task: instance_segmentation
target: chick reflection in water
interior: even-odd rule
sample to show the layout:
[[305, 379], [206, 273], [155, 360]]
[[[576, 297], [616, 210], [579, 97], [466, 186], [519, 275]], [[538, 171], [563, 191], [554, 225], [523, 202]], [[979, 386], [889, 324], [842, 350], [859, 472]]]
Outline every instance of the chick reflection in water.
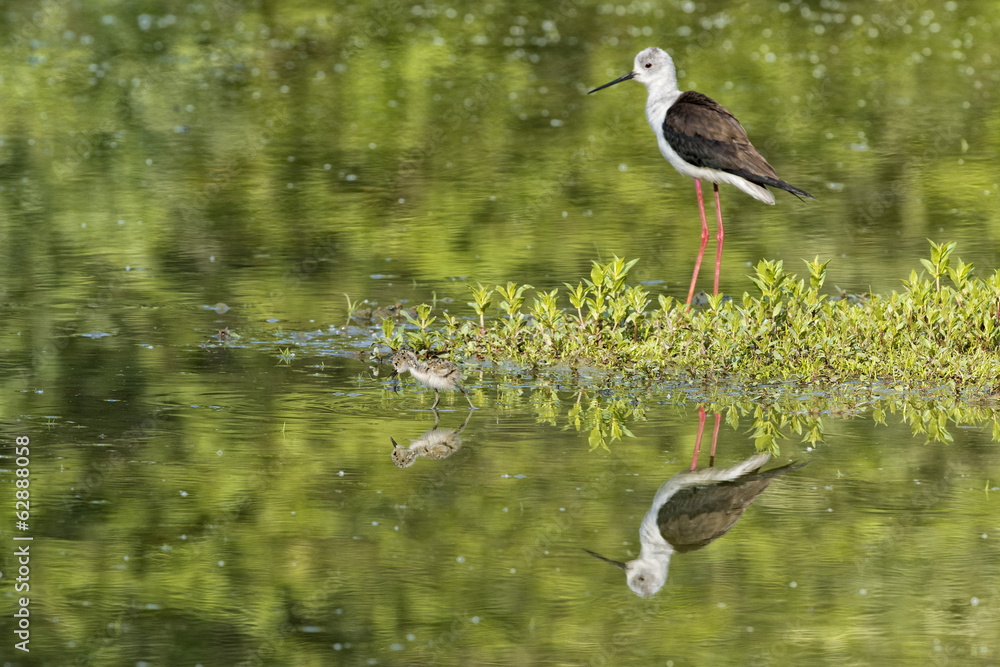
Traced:
[[671, 554], [689, 552], [702, 548], [725, 534], [739, 519], [745, 510], [768, 486], [774, 478], [802, 467], [807, 463], [791, 464], [765, 471], [758, 470], [771, 458], [769, 453], [760, 453], [732, 467], [684, 471], [674, 476], [661, 486], [643, 519], [640, 529], [640, 557], [627, 562], [615, 561], [585, 549], [590, 554], [625, 570], [629, 587], [640, 597], [650, 597], [659, 591], [666, 581]]
[[400, 468], [406, 468], [411, 466], [420, 455], [428, 458], [438, 460], [446, 458], [455, 453], [461, 446], [460, 434], [465, 428], [474, 412], [470, 409], [469, 414], [458, 430], [443, 428], [438, 428], [439, 422], [439, 413], [434, 409], [435, 422], [433, 427], [411, 442], [408, 448], [400, 445], [390, 436], [390, 440], [393, 445], [391, 456], [393, 463]]

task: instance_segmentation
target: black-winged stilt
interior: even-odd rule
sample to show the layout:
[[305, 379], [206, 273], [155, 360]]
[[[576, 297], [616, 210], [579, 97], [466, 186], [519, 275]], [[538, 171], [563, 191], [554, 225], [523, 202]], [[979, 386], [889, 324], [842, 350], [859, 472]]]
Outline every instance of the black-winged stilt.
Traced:
[[471, 408], [476, 409], [467, 391], [459, 383], [462, 374], [459, 366], [447, 360], [436, 358], [424, 362], [420, 361], [412, 350], [402, 349], [395, 353], [392, 359], [394, 370], [390, 376], [391, 379], [408, 370], [415, 379], [434, 390], [436, 396], [432, 409], [436, 409], [440, 398], [439, 390], [460, 390], [467, 399]]
[[591, 555], [617, 566], [626, 572], [628, 587], [640, 597], [650, 597], [660, 590], [665, 583], [671, 555], [700, 549], [722, 536], [735, 525], [745, 510], [768, 486], [774, 478], [802, 467], [808, 463], [790, 464], [762, 472], [758, 470], [770, 459], [770, 453], [757, 454], [738, 464], [727, 468], [709, 468], [696, 471], [687, 469], [675, 475], [660, 487], [640, 526], [640, 555], [629, 562], [615, 561], [585, 549]]
[[594, 92], [629, 79], [634, 79], [644, 84], [648, 92], [646, 114], [662, 154], [678, 172], [695, 179], [702, 229], [701, 244], [686, 304], [691, 304], [698, 273], [709, 236], [700, 180], [711, 181], [714, 185], [717, 220], [717, 246], [714, 294], [718, 294], [720, 263], [724, 235], [718, 188], [718, 183], [730, 183], [763, 203], [774, 204], [774, 198], [765, 186], [783, 189], [797, 196], [815, 199], [812, 195], [779, 179], [771, 166], [750, 142], [744, 129], [732, 113], [704, 94], [692, 91], [682, 92], [678, 90], [674, 63], [667, 53], [654, 46], [640, 52], [635, 58], [633, 71], [588, 92]]

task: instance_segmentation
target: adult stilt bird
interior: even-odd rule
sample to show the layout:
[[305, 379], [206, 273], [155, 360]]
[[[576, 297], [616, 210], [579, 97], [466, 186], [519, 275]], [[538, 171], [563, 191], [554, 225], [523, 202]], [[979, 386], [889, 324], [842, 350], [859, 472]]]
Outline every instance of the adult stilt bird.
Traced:
[[709, 236], [701, 185], [702, 180], [714, 183], [717, 220], [717, 245], [714, 294], [718, 293], [720, 264], [724, 234], [718, 187], [718, 183], [730, 183], [763, 203], [774, 204], [774, 199], [767, 187], [780, 188], [800, 197], [816, 198], [778, 178], [773, 168], [750, 142], [744, 129], [732, 113], [704, 94], [692, 91], [682, 92], [678, 90], [674, 63], [667, 53], [657, 47], [649, 47], [635, 57], [633, 71], [590, 91], [591, 93], [632, 78], [646, 85], [648, 93], [646, 114], [662, 154], [678, 172], [695, 179], [702, 229], [701, 244], [687, 300], [691, 304], [698, 273]]

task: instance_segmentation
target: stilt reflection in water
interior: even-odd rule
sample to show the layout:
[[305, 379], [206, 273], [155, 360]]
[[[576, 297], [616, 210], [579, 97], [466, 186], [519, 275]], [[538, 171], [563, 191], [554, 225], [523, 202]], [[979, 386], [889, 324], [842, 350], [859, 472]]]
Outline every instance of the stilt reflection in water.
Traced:
[[400, 468], [406, 468], [411, 466], [419, 456], [437, 460], [447, 458], [460, 449], [461, 443], [460, 435], [467, 425], [473, 413], [472, 408], [458, 430], [443, 428], [438, 428], [440, 419], [438, 411], [434, 410], [435, 422], [433, 427], [411, 442], [408, 447], [400, 446], [390, 435], [390, 440], [393, 445], [391, 456], [393, 463]]
[[739, 519], [745, 510], [768, 486], [774, 478], [807, 465], [794, 463], [762, 472], [758, 470], [770, 459], [770, 453], [757, 454], [732, 467], [681, 471], [660, 487], [640, 526], [640, 553], [638, 558], [627, 562], [615, 561], [585, 549], [589, 554], [625, 570], [630, 589], [641, 597], [649, 597], [660, 591], [666, 580], [670, 558], [674, 552], [684, 553], [702, 548], [725, 534]]
[[[690, 471], [696, 470], [706, 419], [706, 412], [704, 406], [699, 406], [699, 424], [693, 456]], [[715, 413], [715, 422], [710, 453], [709, 468], [713, 467], [714, 463], [719, 430], [721, 419], [721, 413]]]

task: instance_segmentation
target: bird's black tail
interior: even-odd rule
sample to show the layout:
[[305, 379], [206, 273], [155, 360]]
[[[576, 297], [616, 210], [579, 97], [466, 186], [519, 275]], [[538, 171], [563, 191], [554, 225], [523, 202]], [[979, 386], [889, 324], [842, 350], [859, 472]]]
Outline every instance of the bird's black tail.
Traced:
[[725, 170], [733, 174], [753, 183], [762, 186], [767, 186], [785, 190], [796, 196], [801, 200], [805, 197], [810, 199], [817, 200], [817, 198], [809, 193], [790, 184], [778, 178], [751, 172], [744, 169], [738, 170]]
[[755, 474], [762, 478], [774, 478], [801, 468], [808, 465], [809, 461], [799, 463], [795, 463], [794, 461], [782, 466], [764, 471], [757, 470]]

